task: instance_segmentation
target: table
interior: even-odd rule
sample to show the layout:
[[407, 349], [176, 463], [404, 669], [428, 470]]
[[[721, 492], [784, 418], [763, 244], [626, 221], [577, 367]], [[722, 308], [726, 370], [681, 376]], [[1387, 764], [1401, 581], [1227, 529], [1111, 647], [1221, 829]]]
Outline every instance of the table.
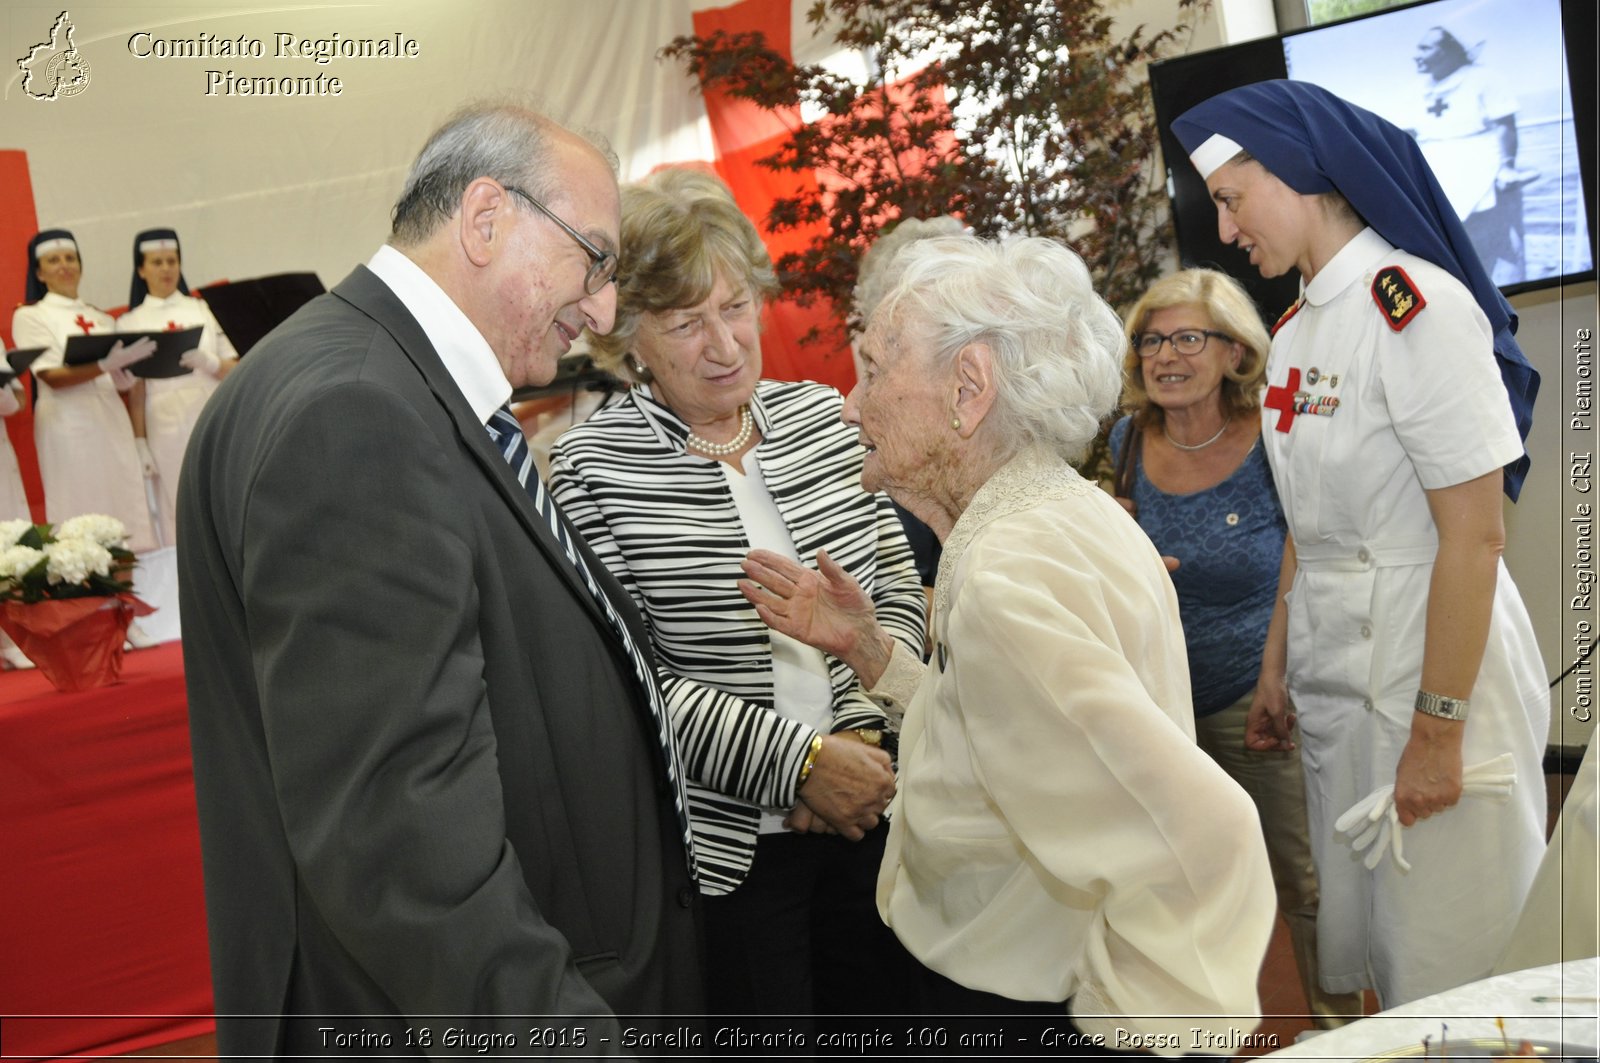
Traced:
[[114, 1054], [204, 1034], [214, 1028], [199, 847], [180, 644], [174, 643], [127, 654], [119, 684], [73, 694], [59, 693], [36, 671], [0, 674], [0, 1013], [6, 1056], [49, 1057], [78, 1054]]
[[[1423, 1037], [1431, 1037], [1436, 1059], [1442, 1023], [1447, 1024], [1450, 1040], [1501, 1036], [1494, 1019], [1501, 1018], [1513, 1045], [1519, 1038], [1593, 1048], [1600, 1044], [1600, 1028], [1595, 1001], [1599, 960], [1590, 958], [1508, 973], [1472, 983], [1382, 1012], [1344, 1027], [1323, 1033], [1269, 1054], [1268, 1058], [1344, 1060], [1360, 1060], [1422, 1042]], [[1534, 1001], [1535, 996], [1569, 1000]]]

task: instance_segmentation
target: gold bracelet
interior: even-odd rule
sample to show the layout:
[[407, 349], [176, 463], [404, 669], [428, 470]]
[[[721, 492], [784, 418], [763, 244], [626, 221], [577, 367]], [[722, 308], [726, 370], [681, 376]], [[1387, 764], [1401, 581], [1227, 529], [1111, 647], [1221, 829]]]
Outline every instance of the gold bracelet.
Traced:
[[809, 751], [802, 765], [799, 776], [798, 785], [803, 787], [814, 767], [817, 758], [823, 746], [823, 737], [819, 732], [813, 739], [810, 745]]

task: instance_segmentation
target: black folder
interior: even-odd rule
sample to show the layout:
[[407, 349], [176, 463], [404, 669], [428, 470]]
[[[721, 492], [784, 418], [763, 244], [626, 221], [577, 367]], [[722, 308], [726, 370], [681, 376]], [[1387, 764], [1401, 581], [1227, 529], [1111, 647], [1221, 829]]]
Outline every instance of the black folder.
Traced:
[[119, 340], [127, 347], [146, 336], [158, 342], [154, 355], [126, 367], [134, 376], [146, 379], [162, 379], [185, 375], [193, 371], [178, 363], [182, 354], [199, 346], [203, 330], [200, 325], [180, 330], [93, 334], [69, 337], [64, 350], [64, 363], [69, 366], [94, 363], [105, 357]]
[[26, 371], [37, 358], [45, 352], [46, 348], [38, 347], [34, 348], [19, 348], [7, 352], [4, 359], [9, 367], [9, 374], [7, 380]]
[[251, 279], [221, 283], [204, 288], [198, 293], [205, 301], [241, 358], [263, 337], [307, 302], [326, 291], [314, 272], [280, 274]]

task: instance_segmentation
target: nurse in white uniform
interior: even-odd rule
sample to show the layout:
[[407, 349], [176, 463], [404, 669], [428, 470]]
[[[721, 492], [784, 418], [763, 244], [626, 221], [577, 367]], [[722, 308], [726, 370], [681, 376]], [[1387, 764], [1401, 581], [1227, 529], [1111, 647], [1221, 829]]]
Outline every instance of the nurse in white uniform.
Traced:
[[35, 436], [48, 521], [55, 523], [86, 513], [104, 513], [120, 519], [129, 532], [128, 548], [136, 553], [156, 547], [144, 487], [144, 475], [129, 414], [118, 391], [130, 390], [135, 382], [126, 367], [154, 353], [155, 345], [149, 341], [125, 347], [119, 342], [100, 362], [68, 367], [63, 362], [67, 338], [76, 335], [97, 335], [114, 331], [112, 317], [77, 298], [82, 266], [74, 236], [66, 230], [45, 230], [30, 240], [27, 304], [14, 311], [12, 337], [19, 348], [43, 347], [44, 351], [31, 366], [39, 387], [34, 414]]
[[[6, 432], [0, 427], [0, 520], [32, 519], [16, 455]], [[23, 403], [23, 393], [20, 381], [14, 378], [0, 388], [0, 417], [9, 418], [21, 410]], [[17, 669], [33, 668], [33, 664], [4, 632], [0, 632], [0, 659], [6, 667]], [[0, 543], [0, 548], [9, 544]]]
[[199, 326], [203, 328], [198, 346], [182, 355], [179, 362], [191, 372], [178, 377], [143, 380], [143, 404], [135, 402], [130, 408], [136, 434], [146, 440], [159, 484], [161, 537], [164, 545], [176, 544], [175, 509], [178, 477], [187, 441], [201, 410], [222, 377], [237, 363], [237, 354], [205, 302], [192, 296], [182, 273], [180, 244], [172, 229], [152, 229], [139, 233], [134, 242], [134, 268], [128, 310], [117, 322], [118, 331], [175, 331]]
[[[127, 548], [138, 554], [157, 547], [145, 491], [145, 465], [135, 441], [132, 422], [120, 393], [132, 390], [137, 382], [127, 368], [154, 353], [156, 344], [148, 339], [124, 346], [119, 340], [99, 362], [73, 366], [64, 365], [64, 349], [69, 336], [113, 333], [113, 318], [77, 297], [82, 270], [76, 239], [67, 230], [53, 229], [36, 233], [28, 248], [27, 304], [14, 311], [11, 335], [19, 348], [41, 347], [45, 349], [30, 367], [39, 385], [34, 413], [36, 449], [45, 496], [46, 520], [53, 524], [86, 513], [108, 514], [122, 521], [128, 533]], [[128, 629], [129, 643], [136, 648], [151, 644], [136, 623]]]
[[[1302, 735], [1313, 846], [1322, 893], [1318, 930], [1321, 983], [1331, 993], [1374, 988], [1386, 1008], [1486, 976], [1508, 939], [1544, 847], [1545, 794], [1541, 766], [1550, 700], [1530, 621], [1500, 556], [1504, 538], [1500, 491], [1515, 499], [1528, 465], [1523, 445], [1538, 379], [1514, 341], [1515, 316], [1488, 277], [1413, 139], [1383, 120], [1309, 84], [1274, 80], [1229, 91], [1192, 109], [1173, 123], [1217, 203], [1221, 238], [1245, 249], [1264, 277], [1299, 268], [1303, 295], [1274, 330], [1262, 435], [1291, 533], [1247, 740], [1256, 748], [1289, 748], [1288, 727], [1297, 714]], [[1362, 851], [1334, 822], [1351, 807], [1390, 785], [1394, 814], [1389, 847]], [[1504, 754], [1512, 765], [1510, 798], [1479, 791], [1474, 768]]]

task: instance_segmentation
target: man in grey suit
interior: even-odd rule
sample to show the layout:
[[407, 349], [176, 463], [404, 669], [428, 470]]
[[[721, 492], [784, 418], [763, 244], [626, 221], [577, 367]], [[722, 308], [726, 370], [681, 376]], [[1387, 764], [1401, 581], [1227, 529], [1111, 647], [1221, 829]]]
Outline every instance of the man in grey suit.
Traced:
[[332, 292], [313, 301], [259, 344], [210, 400], [192, 436], [179, 489], [181, 611], [220, 1048], [224, 1056], [394, 1054], [480, 1049], [616, 1051], [621, 1028], [614, 1015], [700, 1012], [693, 864], [680, 807], [681, 773], [648, 676], [646, 638], [628, 599], [580, 543], [563, 543], [519, 476], [487, 429], [516, 386], [546, 382], [579, 332], [612, 327], [619, 204], [614, 161], [583, 139], [531, 110], [492, 104], [463, 110], [431, 137], [406, 179], [389, 243]]

